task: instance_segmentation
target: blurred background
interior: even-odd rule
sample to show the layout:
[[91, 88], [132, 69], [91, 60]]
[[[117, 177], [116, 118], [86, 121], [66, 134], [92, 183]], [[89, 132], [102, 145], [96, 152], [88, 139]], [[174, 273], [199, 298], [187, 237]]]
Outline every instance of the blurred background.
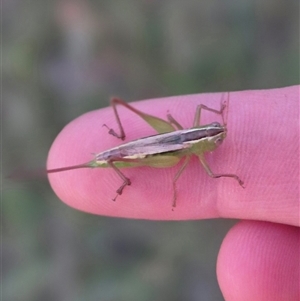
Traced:
[[98, 1], [63, 0], [59, 1], [33, 0], [2, 0], [2, 187], [2, 295], [4, 301], [102, 300], [106, 301], [159, 300], [174, 301], [223, 300], [215, 275], [217, 254], [224, 236], [236, 221], [218, 220], [171, 222], [129, 220], [89, 215], [68, 207], [59, 200], [51, 190], [46, 178], [12, 181], [4, 177], [17, 168], [33, 169], [44, 167], [49, 149], [58, 132], [70, 121], [85, 112], [109, 105], [110, 95], [119, 96], [129, 101], [158, 97], [194, 93], [282, 87], [299, 83], [299, 1], [197, 1], [193, 0], [179, 1], [132, 0]]

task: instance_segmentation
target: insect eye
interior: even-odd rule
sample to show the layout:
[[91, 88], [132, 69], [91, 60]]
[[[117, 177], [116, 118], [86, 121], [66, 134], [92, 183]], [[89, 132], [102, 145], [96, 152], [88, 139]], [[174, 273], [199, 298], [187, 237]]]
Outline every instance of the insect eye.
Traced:
[[210, 125], [213, 127], [221, 127], [220, 123], [218, 122], [214, 122]]

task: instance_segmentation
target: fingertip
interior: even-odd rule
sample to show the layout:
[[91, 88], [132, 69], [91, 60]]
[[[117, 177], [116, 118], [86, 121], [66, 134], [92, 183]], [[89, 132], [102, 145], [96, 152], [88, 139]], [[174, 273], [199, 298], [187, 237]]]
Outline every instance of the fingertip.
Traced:
[[274, 301], [291, 300], [299, 300], [299, 228], [291, 226], [262, 222], [247, 221], [237, 224], [228, 234], [222, 244], [219, 254], [217, 266], [217, 274], [220, 287], [226, 301], [233, 301], [238, 300], [249, 301], [270, 300]]
[[[294, 224], [299, 223], [298, 212], [294, 210], [297, 206], [295, 177], [291, 177], [290, 169], [287, 164], [276, 165], [279, 169], [274, 170], [274, 158], [278, 159], [282, 148], [276, 153], [271, 146], [272, 155], [265, 151], [261, 152], [257, 145], [258, 141], [262, 141], [261, 132], [266, 142], [270, 136], [266, 135], [268, 130], [274, 134], [274, 129], [258, 122], [254, 124], [257, 133], [249, 140], [243, 131], [250, 128], [245, 127], [249, 122], [249, 113], [256, 114], [263, 98], [266, 105], [265, 93], [257, 91], [231, 92], [230, 109], [231, 121], [228, 126], [230, 133], [225, 143], [211, 154], [207, 154], [207, 160], [213, 171], [239, 175], [245, 182], [246, 189], [241, 189], [237, 182], [227, 178], [212, 179], [207, 174], [195, 156], [188, 165], [176, 183], [178, 194], [176, 209], [172, 210], [172, 200], [174, 179], [181, 165], [165, 168], [151, 168], [146, 166], [124, 169], [124, 175], [132, 181], [132, 185], [125, 188], [123, 193], [116, 202], [110, 201], [115, 197], [115, 193], [122, 184], [122, 179], [110, 168], [83, 169], [52, 174], [49, 177], [51, 184], [58, 197], [71, 206], [94, 214], [136, 218], [177, 220], [226, 217], [233, 218], [266, 220]], [[58, 168], [85, 163], [93, 159], [93, 155], [124, 143], [108, 133], [103, 124], [107, 124], [111, 128], [119, 130], [112, 107], [87, 113], [78, 118], [65, 127], [54, 142], [49, 154], [48, 168]], [[222, 93], [203, 94], [179, 96], [168, 98], [154, 99], [133, 103], [132, 106], [150, 115], [165, 119], [169, 109], [174, 118], [185, 128], [190, 128], [198, 104], [204, 104], [217, 109], [222, 98]], [[126, 134], [125, 143], [156, 134], [155, 130], [137, 115], [121, 106], [119, 114]], [[219, 118], [212, 112], [205, 112], [200, 118], [204, 125]], [[251, 97], [255, 98], [248, 107], [242, 106], [240, 100]], [[294, 162], [294, 153], [288, 159]], [[269, 98], [269, 107], [274, 104]], [[265, 118], [258, 118], [264, 122]]]

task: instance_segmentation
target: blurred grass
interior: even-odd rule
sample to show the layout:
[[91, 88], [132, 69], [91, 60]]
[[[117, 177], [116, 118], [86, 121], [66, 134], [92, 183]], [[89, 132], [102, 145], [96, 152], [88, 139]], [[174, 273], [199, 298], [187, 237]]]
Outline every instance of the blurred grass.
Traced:
[[24, 167], [32, 169], [43, 167], [52, 141], [65, 124], [82, 113], [107, 105], [111, 95], [117, 95], [129, 101], [161, 96], [221, 91], [280, 87], [299, 84], [299, 1], [224, 1], [119, 1], [44, 1], [23, 1], [13, 0], [2, 2], [2, 174], [3, 178], [2, 197], [2, 286], [3, 301], [64, 300], [186, 300], [223, 300], [215, 277], [215, 264], [219, 247], [226, 232], [233, 225], [232, 221], [220, 220], [181, 222], [156, 222], [115, 219], [84, 214], [67, 207], [57, 199], [45, 180], [13, 182], [4, 178], [16, 168]]

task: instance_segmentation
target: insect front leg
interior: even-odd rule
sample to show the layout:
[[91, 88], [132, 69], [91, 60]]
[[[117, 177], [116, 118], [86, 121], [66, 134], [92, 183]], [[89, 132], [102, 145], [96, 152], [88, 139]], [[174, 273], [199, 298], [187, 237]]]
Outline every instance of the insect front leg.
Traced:
[[109, 161], [107, 161], [107, 164], [112, 168], [113, 168], [123, 181], [123, 184], [116, 190], [117, 194], [113, 201], [115, 201], [119, 194], [120, 195], [121, 195], [125, 187], [131, 185], [131, 183], [130, 179], [125, 176], [113, 163], [113, 160]]
[[176, 182], [186, 167], [190, 160], [191, 156], [186, 156], [184, 162], [180, 168], [177, 172], [173, 180], [173, 201], [172, 206], [175, 207], [176, 207], [177, 192], [176, 183]]
[[237, 180], [240, 186], [242, 186], [244, 188], [243, 184], [245, 183], [236, 175], [234, 174], [214, 174], [211, 170], [203, 155], [198, 155], [200, 161], [207, 173], [210, 177], [215, 178], [225, 177], [229, 177], [233, 178]]
[[223, 114], [225, 107], [226, 109], [226, 104], [223, 102], [222, 101], [220, 110], [213, 109], [206, 106], [202, 104], [198, 105], [196, 109], [195, 117], [194, 118], [193, 127], [198, 127], [200, 124], [201, 115], [201, 111], [202, 109], [205, 110], [218, 114], [222, 116], [223, 122], [225, 125]]

